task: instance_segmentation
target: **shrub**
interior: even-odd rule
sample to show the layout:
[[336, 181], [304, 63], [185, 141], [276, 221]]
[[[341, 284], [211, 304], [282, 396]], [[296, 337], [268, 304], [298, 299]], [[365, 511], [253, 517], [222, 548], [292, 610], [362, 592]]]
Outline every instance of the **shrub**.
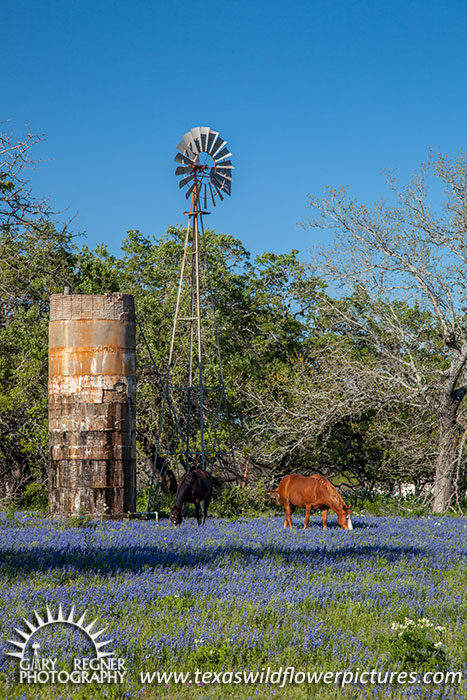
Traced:
[[432, 669], [446, 666], [446, 654], [444, 650], [443, 639], [445, 627], [437, 626], [426, 618], [419, 618], [415, 620], [406, 617], [403, 623], [392, 623], [392, 630], [396, 633], [390, 640], [390, 652], [392, 660], [400, 663], [405, 667]]
[[236, 485], [223, 486], [219, 491], [215, 492], [213, 502], [213, 512], [219, 517], [229, 518], [248, 517], [259, 515], [265, 515], [277, 512], [277, 507], [266, 495], [267, 486], [265, 480], [260, 480], [253, 485], [243, 487]]
[[343, 495], [345, 500], [352, 505], [355, 512], [362, 512], [369, 515], [382, 516], [392, 516], [396, 515], [400, 516], [413, 517], [431, 514], [431, 506], [429, 502], [425, 502], [423, 497], [410, 494], [401, 496], [393, 493], [385, 492], [379, 492], [367, 490], [362, 490]]

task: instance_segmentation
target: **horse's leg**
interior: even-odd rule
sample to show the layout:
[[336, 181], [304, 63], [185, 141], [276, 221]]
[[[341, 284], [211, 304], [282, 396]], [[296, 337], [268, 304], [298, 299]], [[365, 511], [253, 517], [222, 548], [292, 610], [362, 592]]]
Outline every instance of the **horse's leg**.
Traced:
[[283, 504], [284, 510], [286, 515], [286, 519], [284, 524], [284, 528], [289, 527], [292, 529], [291, 514], [293, 514], [294, 510], [295, 510], [295, 506], [290, 503], [290, 501], [284, 501]]
[[201, 523], [201, 518], [200, 503], [199, 499], [196, 499], [195, 504], [196, 514], [196, 518], [199, 526]]
[[326, 530], [327, 528], [327, 522], [328, 508], [326, 507], [322, 507], [321, 509], [321, 513], [323, 525], [323, 529]]
[[306, 529], [307, 528], [310, 516], [311, 508], [311, 503], [305, 506], [305, 513], [304, 528], [302, 529]]
[[291, 503], [290, 504], [290, 513], [289, 518], [290, 528], [292, 529], [293, 527], [291, 519], [291, 515], [295, 512], [296, 506]]
[[203, 512], [203, 525], [205, 522], [207, 517], [207, 513], [211, 498], [211, 495], [210, 495], [204, 499]]

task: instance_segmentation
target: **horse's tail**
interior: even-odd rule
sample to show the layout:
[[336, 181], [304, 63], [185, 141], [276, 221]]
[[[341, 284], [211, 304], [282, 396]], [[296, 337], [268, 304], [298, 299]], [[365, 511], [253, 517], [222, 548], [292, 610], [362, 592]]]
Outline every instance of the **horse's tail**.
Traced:
[[278, 488], [270, 490], [266, 490], [266, 495], [273, 500], [276, 504], [280, 505], [280, 500]]

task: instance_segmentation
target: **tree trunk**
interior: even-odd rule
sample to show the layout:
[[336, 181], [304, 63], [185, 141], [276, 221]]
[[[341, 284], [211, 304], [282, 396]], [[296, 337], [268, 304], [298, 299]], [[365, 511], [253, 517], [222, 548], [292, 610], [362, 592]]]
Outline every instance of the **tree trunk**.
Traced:
[[444, 513], [448, 507], [452, 495], [453, 485], [453, 478], [458, 457], [459, 426], [456, 421], [457, 412], [461, 402], [450, 394], [449, 398], [443, 400], [440, 407], [439, 426], [439, 449], [435, 467], [435, 474], [433, 488], [434, 499], [433, 502], [433, 513]]

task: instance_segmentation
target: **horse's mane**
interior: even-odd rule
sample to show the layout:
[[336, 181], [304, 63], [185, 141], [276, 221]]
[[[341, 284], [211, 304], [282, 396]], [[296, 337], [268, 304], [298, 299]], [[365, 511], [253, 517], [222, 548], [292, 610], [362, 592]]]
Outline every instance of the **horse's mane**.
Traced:
[[204, 470], [194, 470], [186, 472], [182, 476], [179, 483], [176, 494], [174, 506], [180, 509], [188, 499], [189, 492], [193, 485], [193, 480], [197, 478], [197, 476], [206, 475], [210, 478], [212, 484], [213, 480], [212, 476]]
[[192, 472], [186, 472], [181, 478], [177, 488], [175, 500], [174, 507], [181, 508], [185, 502], [186, 498], [185, 497], [190, 487], [189, 480], [189, 476]]

